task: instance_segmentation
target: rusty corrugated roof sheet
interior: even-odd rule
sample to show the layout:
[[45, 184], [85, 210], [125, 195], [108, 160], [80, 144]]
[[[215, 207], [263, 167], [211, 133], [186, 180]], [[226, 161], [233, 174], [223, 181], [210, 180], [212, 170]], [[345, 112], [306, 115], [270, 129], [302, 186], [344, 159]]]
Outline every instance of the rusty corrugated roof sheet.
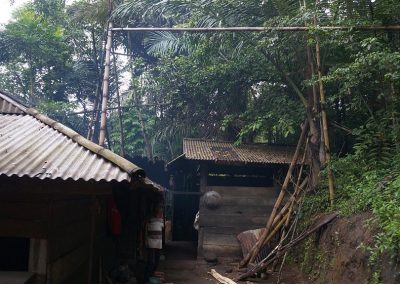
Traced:
[[295, 151], [295, 147], [283, 146], [277, 146], [261, 144], [243, 144], [239, 146], [234, 145], [232, 142], [207, 140], [201, 139], [193, 139], [185, 138], [183, 141], [183, 154], [185, 158], [191, 160], [218, 161], [222, 162], [243, 163], [270, 164], [290, 164], [290, 163]]
[[0, 114], [24, 114], [26, 107], [17, 102], [9, 97], [0, 93]]
[[134, 176], [144, 177], [144, 171], [129, 161], [102, 147], [86, 139], [71, 129], [39, 113], [35, 109], [26, 108], [3, 93], [0, 94], [0, 175], [15, 176], [26, 176], [44, 179], [61, 179], [107, 181], [130, 181]]

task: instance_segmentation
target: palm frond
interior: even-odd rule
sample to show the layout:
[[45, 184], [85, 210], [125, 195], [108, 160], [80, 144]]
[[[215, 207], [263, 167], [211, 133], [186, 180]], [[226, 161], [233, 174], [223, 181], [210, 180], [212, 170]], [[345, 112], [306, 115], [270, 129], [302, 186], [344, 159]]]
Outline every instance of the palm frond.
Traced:
[[154, 32], [149, 35], [145, 40], [145, 44], [147, 48], [148, 54], [155, 55], [164, 56], [168, 54], [177, 54], [186, 53], [186, 54], [190, 52], [191, 47], [185, 39], [185, 37], [179, 37], [174, 34], [170, 32], [164, 32], [160, 31], [158, 32]]

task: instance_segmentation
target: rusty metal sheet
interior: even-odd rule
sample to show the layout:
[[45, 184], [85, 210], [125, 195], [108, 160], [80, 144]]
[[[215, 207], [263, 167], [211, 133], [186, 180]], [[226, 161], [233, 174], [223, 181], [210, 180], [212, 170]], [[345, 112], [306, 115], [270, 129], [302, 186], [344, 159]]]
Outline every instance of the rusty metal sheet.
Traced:
[[109, 161], [80, 145], [56, 130], [29, 115], [20, 115], [0, 114], [0, 174], [10, 176], [16, 175], [20, 177], [25, 176], [33, 177], [41, 179], [61, 179], [107, 181], [130, 181], [130, 175]]
[[8, 97], [7, 96], [0, 93], [0, 113], [4, 114], [23, 114], [25, 109], [25, 107], [18, 103], [12, 100]]
[[288, 164], [290, 163], [295, 151], [295, 147], [285, 146], [279, 146], [260, 144], [245, 144], [238, 146], [231, 142], [199, 139], [193, 139], [185, 138], [183, 142], [183, 153], [186, 159], [193, 160], [205, 160], [217, 162], [220, 161], [246, 163], [271, 164]]

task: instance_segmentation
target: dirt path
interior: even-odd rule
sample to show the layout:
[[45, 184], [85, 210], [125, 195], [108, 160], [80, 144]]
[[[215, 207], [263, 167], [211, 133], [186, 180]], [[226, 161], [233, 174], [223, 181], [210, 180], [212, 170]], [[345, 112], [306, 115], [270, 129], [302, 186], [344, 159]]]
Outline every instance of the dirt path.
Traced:
[[[208, 272], [212, 269], [214, 269], [223, 275], [233, 279], [240, 274], [236, 270], [237, 264], [238, 263], [228, 259], [221, 260], [217, 265], [211, 266], [202, 259], [196, 259], [196, 247], [190, 243], [184, 242], [175, 242], [167, 244], [164, 250], [165, 254], [165, 259], [160, 261], [158, 271], [161, 271], [165, 273], [166, 282], [176, 284], [211, 284], [218, 283]], [[283, 272], [283, 276], [280, 283], [291, 284], [297, 284], [306, 283], [298, 271], [290, 267], [286, 267]], [[277, 278], [277, 273], [274, 275], [269, 275], [267, 279], [263, 280], [259, 278], [253, 278], [249, 279], [249, 283], [271, 284], [276, 284]], [[227, 273], [227, 272], [232, 270], [232, 272]]]

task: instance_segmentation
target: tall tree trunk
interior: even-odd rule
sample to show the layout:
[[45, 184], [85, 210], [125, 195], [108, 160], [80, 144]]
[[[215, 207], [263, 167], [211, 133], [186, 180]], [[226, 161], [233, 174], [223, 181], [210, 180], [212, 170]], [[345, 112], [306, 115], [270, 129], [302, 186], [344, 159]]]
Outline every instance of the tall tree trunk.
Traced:
[[99, 144], [101, 146], [103, 146], [105, 142], [106, 134], [107, 111], [107, 107], [109, 94], [109, 88], [110, 66], [110, 60], [112, 40], [112, 32], [113, 24], [111, 20], [109, 20], [108, 27], [106, 47], [106, 51], [104, 67], [104, 72], [103, 83], [102, 94], [101, 117], [100, 123]]
[[153, 161], [153, 158], [152, 145], [148, 135], [145, 122], [142, 115], [140, 104], [141, 103], [137, 101], [136, 104], [136, 109], [139, 122], [140, 123], [144, 141], [145, 145], [145, 147], [146, 157], [149, 159], [147, 160]]
[[118, 108], [117, 109], [119, 125], [120, 135], [120, 154], [123, 158], [125, 155], [125, 151], [124, 142], [125, 138], [124, 137], [124, 133], [122, 117], [121, 102], [120, 98], [119, 85], [118, 78], [119, 78], [118, 74], [117, 65], [116, 55], [114, 53], [113, 58], [113, 69], [115, 78], [116, 86], [117, 104]]
[[[89, 124], [88, 129], [87, 135], [87, 139], [94, 141], [95, 132], [96, 128], [99, 118], [99, 111], [102, 92], [102, 91], [101, 87], [102, 83], [103, 63], [105, 55], [105, 50], [101, 51], [100, 63], [97, 57], [97, 51], [96, 42], [94, 34], [94, 30], [92, 30], [92, 43], [93, 55], [93, 59], [96, 65], [96, 67], [98, 71], [98, 75], [96, 87], [96, 95], [95, 100], [93, 106], [93, 110]], [[104, 33], [103, 38], [103, 43], [107, 33], [107, 29]]]

